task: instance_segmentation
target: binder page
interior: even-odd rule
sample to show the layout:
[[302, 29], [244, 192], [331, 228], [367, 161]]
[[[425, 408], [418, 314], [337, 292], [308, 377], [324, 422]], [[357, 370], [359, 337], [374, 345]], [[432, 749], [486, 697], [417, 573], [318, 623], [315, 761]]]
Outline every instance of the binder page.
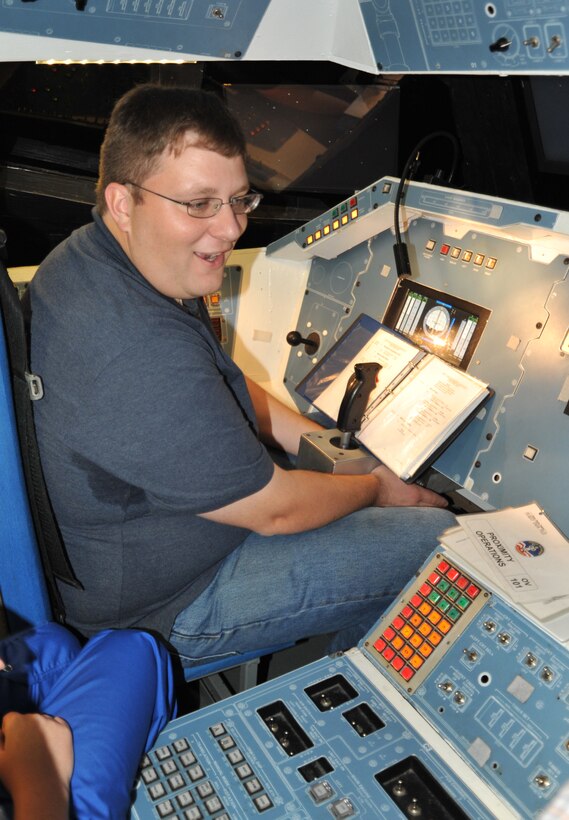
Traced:
[[367, 406], [371, 406], [374, 400], [413, 359], [418, 354], [418, 347], [381, 327], [361, 350], [323, 391], [314, 402], [315, 406], [336, 422], [344, 394], [349, 380], [354, 371], [355, 364], [362, 362], [378, 362], [382, 367], [378, 375], [378, 382], [375, 388], [371, 391]]
[[428, 356], [417, 365], [395, 390], [373, 409], [357, 437], [372, 453], [403, 479], [409, 478], [448, 437], [476, 406], [486, 392], [486, 385], [434, 356]]
[[549, 615], [554, 609], [556, 603], [550, 599], [556, 599], [559, 609], [567, 609], [567, 579], [569, 575], [569, 542], [550, 520], [536, 502], [521, 507], [504, 509], [493, 512], [458, 516], [457, 521], [470, 542], [469, 550], [470, 560], [480, 559], [485, 565], [486, 571], [494, 582], [509, 593], [511, 600], [522, 603], [551, 601]]

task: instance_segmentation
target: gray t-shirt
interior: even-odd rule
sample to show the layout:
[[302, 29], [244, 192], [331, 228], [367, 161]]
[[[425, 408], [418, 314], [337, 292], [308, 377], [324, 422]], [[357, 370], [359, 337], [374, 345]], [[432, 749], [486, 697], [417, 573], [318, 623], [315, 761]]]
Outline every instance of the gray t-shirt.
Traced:
[[257, 436], [254, 413], [243, 375], [218, 344], [200, 299], [181, 305], [157, 292], [137, 271], [94, 210], [94, 222], [78, 230], [52, 252], [42, 264], [30, 285], [32, 369], [42, 377], [46, 396], [34, 406], [39, 445], [47, 486], [72, 565], [85, 591], [60, 584], [70, 623], [86, 635], [103, 628], [135, 626], [156, 629], [167, 637], [176, 614], [190, 604], [212, 578], [220, 561], [245, 539], [249, 530], [213, 523], [197, 516], [248, 496], [265, 486], [273, 474], [273, 462]]

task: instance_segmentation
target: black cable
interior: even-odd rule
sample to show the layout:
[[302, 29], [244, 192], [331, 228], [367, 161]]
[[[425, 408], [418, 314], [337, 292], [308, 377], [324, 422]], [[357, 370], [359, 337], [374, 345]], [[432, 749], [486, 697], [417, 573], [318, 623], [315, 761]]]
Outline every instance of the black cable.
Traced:
[[422, 138], [413, 149], [406, 162], [402, 172], [397, 191], [394, 206], [394, 227], [396, 242], [393, 248], [394, 252], [397, 274], [399, 278], [411, 276], [410, 263], [406, 244], [402, 241], [399, 216], [401, 203], [404, 193], [405, 183], [412, 180], [420, 165], [420, 155], [422, 147], [428, 142], [439, 137], [445, 137], [451, 141], [454, 149], [452, 165], [446, 182], [450, 185], [455, 174], [460, 152], [458, 141], [454, 135], [446, 131], [437, 131]]

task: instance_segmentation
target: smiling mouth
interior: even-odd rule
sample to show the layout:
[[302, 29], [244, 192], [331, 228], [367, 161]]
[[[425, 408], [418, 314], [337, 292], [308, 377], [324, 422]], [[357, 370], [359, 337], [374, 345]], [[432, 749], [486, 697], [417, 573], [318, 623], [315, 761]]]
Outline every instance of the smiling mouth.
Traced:
[[196, 252], [197, 256], [205, 261], [211, 262], [214, 261], [220, 257], [225, 257], [225, 252], [221, 252], [211, 253], [213, 254], [207, 254]]

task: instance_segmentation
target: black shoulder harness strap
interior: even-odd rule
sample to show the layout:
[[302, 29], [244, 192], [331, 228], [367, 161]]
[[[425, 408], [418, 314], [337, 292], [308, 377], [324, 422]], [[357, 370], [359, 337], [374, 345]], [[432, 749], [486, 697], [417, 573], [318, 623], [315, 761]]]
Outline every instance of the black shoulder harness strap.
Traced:
[[56, 578], [77, 588], [84, 588], [75, 576], [58, 529], [46, 488], [40, 461], [34, 423], [32, 401], [41, 399], [43, 392], [41, 379], [31, 374], [29, 363], [29, 350], [23, 306], [4, 264], [0, 259], [0, 302], [12, 380], [16, 422], [27, 491], [33, 523], [54, 616], [60, 623], [65, 621], [65, 613]]

